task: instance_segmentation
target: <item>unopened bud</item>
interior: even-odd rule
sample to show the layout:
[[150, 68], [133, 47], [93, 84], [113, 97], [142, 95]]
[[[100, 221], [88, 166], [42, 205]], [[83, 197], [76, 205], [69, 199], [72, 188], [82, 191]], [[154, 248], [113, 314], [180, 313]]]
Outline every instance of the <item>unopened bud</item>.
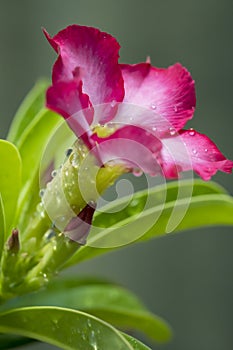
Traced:
[[18, 252], [20, 248], [19, 233], [18, 229], [14, 229], [13, 228], [12, 233], [7, 242], [7, 244], [8, 250], [12, 252], [12, 253], [16, 253]]

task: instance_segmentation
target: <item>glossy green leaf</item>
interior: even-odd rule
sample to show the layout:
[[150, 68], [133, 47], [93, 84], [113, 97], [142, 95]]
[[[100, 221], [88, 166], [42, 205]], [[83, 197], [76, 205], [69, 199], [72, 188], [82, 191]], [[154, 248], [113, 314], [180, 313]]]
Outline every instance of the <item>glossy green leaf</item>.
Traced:
[[[7, 334], [0, 334], [0, 350], [5, 350], [15, 348], [24, 345], [34, 342], [34, 340], [30, 338], [23, 337]], [[134, 338], [133, 337], [121, 332], [122, 336], [130, 343], [134, 350], [151, 350], [150, 348], [138, 340]]]
[[[108, 252], [115, 248], [97, 248], [102, 246], [106, 237], [113, 235], [119, 239], [124, 239], [124, 235], [129, 235], [136, 232], [139, 237], [134, 241], [142, 241], [168, 233], [167, 227], [175, 207], [175, 216], [184, 218], [175, 226], [173, 233], [203, 226], [218, 225], [233, 225], [233, 198], [226, 194], [223, 188], [212, 182], [206, 183], [199, 180], [195, 180], [192, 197], [185, 198], [186, 189], [188, 194], [191, 184], [189, 181], [179, 182], [179, 187], [177, 181], [164, 186], [159, 186], [148, 191], [141, 191], [135, 194], [132, 200], [126, 197], [114, 202], [110, 205], [106, 206], [106, 210], [96, 215], [90, 234], [87, 245], [81, 247], [73, 257], [67, 262], [66, 267]], [[178, 188], [183, 187], [181, 193], [185, 194], [177, 199]], [[144, 210], [144, 206], [148, 196], [150, 205]], [[137, 206], [132, 205], [136, 200]], [[103, 227], [102, 230], [95, 226]]]
[[0, 334], [0, 350], [5, 350], [14, 348], [14, 349], [22, 345], [24, 345], [32, 342], [32, 339], [15, 335], [7, 334]]
[[124, 334], [122, 333], [128, 342], [132, 345], [134, 350], [151, 350], [150, 348], [138, 340], [127, 334]]
[[1, 194], [0, 195], [0, 261], [1, 259], [2, 249], [4, 244], [5, 232], [5, 216], [3, 204]]
[[[42, 109], [33, 120], [23, 133], [18, 143], [19, 152], [20, 152], [22, 160], [22, 191], [19, 204], [21, 213], [23, 212], [25, 216], [29, 216], [35, 209], [35, 205], [39, 203], [39, 193], [40, 171], [41, 159], [47, 143], [51, 136], [62, 121], [62, 119], [56, 114], [46, 109]], [[21, 214], [21, 227], [23, 227], [23, 222], [24, 216]]]
[[42, 109], [37, 115], [31, 123], [29, 127], [25, 130], [21, 137], [20, 141], [18, 145], [19, 151], [21, 155], [23, 164], [23, 169], [22, 180], [24, 185], [31, 177], [33, 177], [34, 173], [38, 171], [40, 164], [42, 155], [46, 147], [47, 142], [53, 133], [62, 121], [61, 117], [54, 113], [46, 109]]
[[45, 92], [48, 85], [48, 81], [44, 80], [39, 80], [41, 81], [37, 82], [33, 88], [26, 97], [19, 108], [15, 116], [11, 125], [7, 139], [18, 146], [21, 136], [25, 130], [29, 127], [31, 123], [37, 114], [45, 105]]
[[74, 350], [93, 350], [94, 348], [104, 350], [114, 349], [123, 350], [127, 350], [140, 349], [140, 344], [133, 340], [128, 341], [126, 337], [110, 325], [99, 319], [91, 315], [78, 311], [69, 309], [53, 307], [31, 307], [12, 310], [0, 315], [0, 333], [11, 333], [35, 339], [60, 347], [61, 349]]
[[20, 155], [16, 147], [11, 143], [5, 140], [0, 140], [0, 192], [4, 209], [5, 219], [5, 232], [8, 236], [8, 230], [14, 228], [12, 227], [14, 219], [17, 206], [18, 199], [21, 183], [21, 160]]
[[64, 287], [61, 279], [60, 284], [56, 282], [54, 287], [51, 287], [47, 290], [28, 296], [24, 296], [10, 302], [6, 307], [43, 306], [57, 306], [81, 310], [91, 314], [122, 329], [130, 329], [137, 330], [142, 332], [153, 340], [160, 342], [168, 341], [171, 337], [171, 331], [166, 322], [159, 317], [150, 313], [137, 297], [125, 289], [116, 285], [104, 284], [96, 284], [82, 285], [71, 288]]

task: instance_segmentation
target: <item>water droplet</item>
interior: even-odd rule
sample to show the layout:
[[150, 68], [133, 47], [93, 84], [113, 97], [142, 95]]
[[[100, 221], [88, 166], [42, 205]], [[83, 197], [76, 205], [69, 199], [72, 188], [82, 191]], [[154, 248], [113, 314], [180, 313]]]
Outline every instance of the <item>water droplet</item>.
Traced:
[[95, 350], [97, 350], [98, 349], [96, 339], [95, 332], [92, 330], [90, 334], [90, 336], [89, 340], [90, 344], [93, 348]]
[[156, 127], [152, 127], [152, 130], [155, 131], [158, 129]]
[[71, 154], [73, 150], [72, 148], [68, 148], [65, 152], [66, 157], [69, 157]]
[[176, 129], [172, 127], [170, 127], [169, 130], [171, 136], [174, 136], [176, 133]]
[[37, 206], [37, 210], [40, 214], [44, 209], [44, 207], [42, 202], [40, 202]]
[[80, 163], [79, 162], [80, 159], [78, 155], [77, 154], [73, 154], [73, 156], [71, 162], [72, 166], [77, 169], [78, 168]]
[[117, 102], [116, 100], [112, 100], [111, 103], [111, 107], [114, 108], [116, 106]]
[[42, 188], [39, 192], [39, 196], [42, 198], [45, 192], [44, 188], [43, 190]]
[[46, 232], [44, 236], [45, 241], [50, 241], [52, 237], [53, 238], [56, 234], [53, 230], [50, 230]]
[[139, 177], [143, 174], [143, 171], [141, 169], [137, 168], [135, 169], [134, 169], [132, 173], [133, 173], [134, 176]]
[[86, 338], [86, 334], [84, 333], [82, 333], [81, 337], [85, 342]]
[[57, 171], [55, 170], [53, 170], [51, 174], [51, 175], [53, 178], [57, 175]]
[[89, 326], [91, 329], [92, 324], [91, 326], [91, 322], [89, 318], [87, 321], [88, 328]]
[[130, 207], [137, 207], [140, 202], [139, 200], [135, 198], [136, 199], [133, 199], [130, 203]]
[[198, 152], [196, 151], [198, 150], [194, 149], [191, 151], [195, 154]]
[[196, 132], [194, 132], [196, 131], [192, 128], [189, 129], [189, 134], [190, 136], [194, 136]]
[[155, 104], [152, 104], [151, 107], [152, 110], [156, 110], [156, 108], [157, 108]]
[[177, 105], [174, 105], [174, 110], [177, 114], [178, 111], [178, 109]]
[[207, 153], [208, 151], [207, 147], [204, 151]]

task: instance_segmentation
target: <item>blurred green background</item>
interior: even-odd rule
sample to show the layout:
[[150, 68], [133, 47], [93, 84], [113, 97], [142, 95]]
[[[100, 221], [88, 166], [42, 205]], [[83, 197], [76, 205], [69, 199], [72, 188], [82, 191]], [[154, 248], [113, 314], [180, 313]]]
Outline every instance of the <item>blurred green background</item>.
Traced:
[[[196, 82], [197, 100], [197, 108], [194, 119], [189, 125], [210, 136], [217, 144], [226, 156], [233, 159], [232, 135], [233, 86], [233, 25], [232, 20], [233, 2], [229, 0], [198, 0], [194, 1], [184, 0], [120, 0], [116, 1], [98, 0], [66, 0], [14, 1], [0, 1], [0, 117], [1, 123], [0, 136], [5, 137], [13, 115], [24, 96], [38, 78], [42, 76], [49, 77], [55, 56], [42, 34], [41, 27], [45, 27], [52, 35], [69, 24], [76, 23], [98, 27], [114, 35], [121, 44], [121, 62], [132, 63], [144, 61], [147, 55], [151, 56], [152, 63], [160, 67], [165, 67], [178, 61], [190, 70]], [[218, 227], [187, 232], [158, 239], [142, 245], [135, 245], [76, 267], [71, 272], [78, 275], [86, 273], [106, 276], [126, 286], [138, 294], [153, 312], [157, 313], [167, 319], [174, 328], [174, 339], [169, 345], [151, 345], [156, 350], [233, 350], [233, 229]], [[232, 191], [232, 176], [221, 174], [214, 179]], [[52, 348], [37, 346], [24, 348]]]

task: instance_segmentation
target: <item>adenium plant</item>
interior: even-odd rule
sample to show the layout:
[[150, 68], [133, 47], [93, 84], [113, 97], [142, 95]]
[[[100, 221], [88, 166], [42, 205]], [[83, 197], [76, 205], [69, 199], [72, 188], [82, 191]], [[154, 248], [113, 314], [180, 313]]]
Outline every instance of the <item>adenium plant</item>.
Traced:
[[[165, 69], [153, 67], [149, 61], [133, 65], [119, 63], [119, 45], [114, 37], [95, 28], [73, 25], [66, 28], [53, 37], [44, 31], [46, 38], [58, 56], [53, 68], [52, 85], [41, 80], [28, 95], [14, 118], [7, 139], [0, 141], [0, 255], [1, 259], [0, 280], [0, 348], [5, 349], [35, 340], [44, 341], [64, 349], [150, 349], [127, 333], [128, 329], [140, 331], [154, 341], [161, 342], [168, 341], [171, 336], [171, 330], [167, 323], [158, 316], [152, 314], [132, 293], [110, 281], [93, 278], [54, 278], [60, 270], [133, 242], [144, 241], [171, 231], [175, 232], [200, 226], [233, 224], [233, 199], [223, 188], [214, 183], [193, 179], [192, 170], [204, 180], [209, 180], [219, 170], [231, 174], [233, 162], [227, 159], [208, 137], [190, 128], [184, 129], [185, 125], [193, 116], [196, 102], [194, 82], [188, 70], [178, 63]], [[136, 175], [147, 174], [148, 178], [158, 177], [175, 180], [125, 196], [101, 207], [102, 193], [127, 172]], [[181, 179], [188, 170], [189, 180]]]

